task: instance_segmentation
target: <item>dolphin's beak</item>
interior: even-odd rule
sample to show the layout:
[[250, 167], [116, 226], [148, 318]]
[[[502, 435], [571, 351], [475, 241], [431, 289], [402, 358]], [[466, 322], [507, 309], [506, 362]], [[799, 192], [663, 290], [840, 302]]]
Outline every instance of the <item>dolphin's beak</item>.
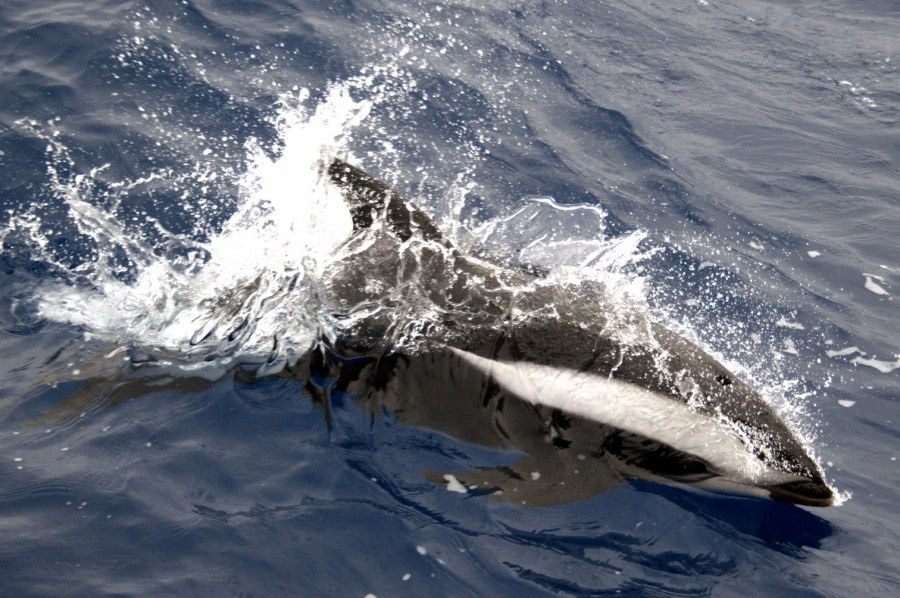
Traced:
[[824, 482], [820, 477], [790, 482], [766, 487], [772, 499], [787, 502], [809, 506], [830, 506], [834, 504], [834, 493]]

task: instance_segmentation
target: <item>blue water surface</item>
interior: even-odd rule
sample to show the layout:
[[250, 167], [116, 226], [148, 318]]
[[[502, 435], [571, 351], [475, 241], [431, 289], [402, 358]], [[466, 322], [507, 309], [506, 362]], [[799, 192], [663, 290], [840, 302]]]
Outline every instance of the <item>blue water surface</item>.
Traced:
[[[0, 217], [4, 230], [0, 283], [0, 594], [7, 596], [107, 595], [378, 596], [707, 595], [888, 596], [900, 589], [898, 488], [900, 365], [900, 140], [899, 9], [895, 2], [571, 1], [455, 3], [416, 1], [180, 0], [66, 2], [5, 1], [0, 12]], [[58, 376], [59, 364], [81, 350], [87, 330], [35, 316], [33, 293], [39, 282], [55, 279], [90, 287], [78, 265], [97, 253], [100, 239], [75, 228], [53, 183], [106, 165], [87, 197], [103, 209], [114, 185], [164, 171], [181, 181], [177, 189], [160, 179], [117, 195], [116, 214], [150, 216], [172, 232], [202, 241], [231, 215], [250, 138], [273, 155], [279, 152], [278, 97], [305, 88], [310, 106], [322, 101], [331, 85], [373, 72], [383, 98], [348, 144], [368, 167], [448, 221], [451, 213], [440, 192], [462, 173], [471, 186], [461, 218], [482, 222], [535, 195], [603, 207], [610, 237], [640, 230], [657, 249], [643, 265], [651, 308], [687, 329], [763, 385], [789, 380], [805, 412], [798, 424], [815, 433], [814, 449], [845, 503], [822, 510], [635, 481], [581, 502], [534, 509], [446, 491], [421, 473], [512, 462], [517, 458], [360, 409], [352, 396], [335, 395], [324, 406], [298, 381], [279, 376], [254, 380], [239, 367], [220, 379], [183, 378], [135, 389], [111, 374], [86, 382]], [[37, 252], [12, 222], [28, 212], [47, 232], [48, 246]], [[123, 257], [116, 275], [128, 282], [137, 266]], [[135, 217], [134, 231], [151, 240], [157, 230]], [[198, 164], [219, 177], [193, 180]], [[54, 156], [53, 139], [69, 151], [66, 161]]]

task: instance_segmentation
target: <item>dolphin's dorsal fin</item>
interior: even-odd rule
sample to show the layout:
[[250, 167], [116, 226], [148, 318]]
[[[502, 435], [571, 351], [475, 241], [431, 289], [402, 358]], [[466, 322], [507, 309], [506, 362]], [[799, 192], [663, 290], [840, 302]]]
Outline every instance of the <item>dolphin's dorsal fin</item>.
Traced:
[[350, 209], [355, 231], [371, 227], [378, 219], [382, 219], [390, 230], [402, 241], [406, 241], [415, 235], [425, 240], [446, 242], [437, 227], [427, 215], [383, 182], [373, 177], [361, 169], [335, 157], [329, 165], [327, 172], [330, 180], [340, 188]]

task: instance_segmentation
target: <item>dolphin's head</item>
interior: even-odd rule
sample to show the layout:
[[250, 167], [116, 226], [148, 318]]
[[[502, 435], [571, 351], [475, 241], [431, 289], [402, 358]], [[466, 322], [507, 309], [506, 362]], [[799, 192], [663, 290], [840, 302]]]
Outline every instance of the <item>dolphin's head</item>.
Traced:
[[794, 482], [788, 482], [783, 484], [767, 487], [770, 497], [776, 500], [811, 506], [830, 506], [834, 504], [835, 497], [833, 491], [825, 482], [819, 474]]
[[[826, 482], [820, 466], [810, 454], [807, 446], [755, 389], [738, 378], [723, 365], [695, 346], [670, 333], [659, 335], [670, 350], [679, 350], [677, 357], [670, 358], [669, 364], [678, 369], [669, 379], [675, 382], [669, 386], [662, 382], [657, 390], [682, 399], [695, 416], [710, 418], [726, 433], [738, 439], [740, 444], [729, 450], [744, 451], [744, 462], [737, 467], [730, 467], [734, 460], [723, 458], [706, 464], [709, 476], [696, 484], [709, 490], [769, 497], [776, 500], [811, 506], [831, 506], [834, 501], [834, 493]], [[713, 450], [712, 455], [724, 457]]]
[[[692, 480], [676, 475], [663, 475], [668, 479], [707, 490], [712, 492], [768, 498], [779, 501], [808, 506], [822, 507], [834, 505], [835, 494], [818, 472], [807, 474], [791, 474], [793, 479], [779, 482], [770, 482], [748, 477], [741, 472], [731, 472], [711, 473], [708, 469], [705, 474]], [[775, 477], [780, 477], [782, 473], [775, 470]]]
[[810, 454], [807, 446], [781, 418], [758, 391], [735, 375], [722, 364], [695, 345], [668, 331], [657, 329], [654, 334], [669, 356], [667, 367], [669, 384], [661, 383], [657, 390], [682, 398], [697, 415], [711, 417], [725, 430], [739, 439], [749, 463], [735, 470], [708, 464], [712, 475], [697, 485], [713, 491], [764, 496], [780, 501], [812, 506], [831, 506], [834, 502], [834, 493], [826, 482], [820, 466]]
[[[795, 441], [787, 427], [779, 421], [774, 427], [770, 422], [748, 431], [748, 427], [722, 417], [713, 418], [655, 393], [627, 391], [631, 395], [627, 401], [630, 408], [626, 416], [615, 422], [621, 429], [604, 433], [601, 453], [626, 477], [669, 481], [713, 492], [773, 499], [779, 501], [809, 506], [831, 506], [836, 498], [818, 466], [799, 442]], [[594, 408], [584, 414], [596, 422], [605, 424], [614, 419]], [[792, 441], [787, 448], [776, 438], [790, 437]], [[665, 418], [653, 418], [651, 412], [665, 412]], [[602, 400], [608, 400], [613, 395], [607, 390]], [[662, 401], [670, 401], [668, 408]]]
[[[694, 359], [702, 395], [691, 404], [699, 412], [713, 417], [738, 437], [757, 465], [749, 479], [756, 489], [749, 494], [761, 493], [776, 500], [811, 506], [831, 506], [835, 498], [817, 461], [810, 455], [807, 444], [789, 427], [757, 391], [731, 374], [724, 366], [710, 358]], [[734, 492], [732, 482], [747, 483], [740, 477], [726, 473], [710, 480], [709, 486], [713, 489], [718, 481], [723, 490]]]
[[[759, 497], [808, 506], [832, 506], [836, 497], [817, 466], [801, 469], [796, 463], [808, 459], [805, 451], [789, 461], [772, 459], [762, 456], [765, 448], [755, 444], [722, 444], [718, 449], [705, 446], [699, 451], [679, 450], [644, 438], [633, 450], [629, 445], [637, 444], [633, 438], [623, 442], [621, 433], [611, 435], [604, 444], [610, 454], [614, 454], [617, 461], [628, 464], [623, 468], [624, 473], [646, 478], [634, 468], [639, 467], [652, 476], [718, 493]], [[718, 450], [735, 453], [728, 455], [718, 454]], [[741, 453], [745, 453], [737, 459], [730, 458]]]

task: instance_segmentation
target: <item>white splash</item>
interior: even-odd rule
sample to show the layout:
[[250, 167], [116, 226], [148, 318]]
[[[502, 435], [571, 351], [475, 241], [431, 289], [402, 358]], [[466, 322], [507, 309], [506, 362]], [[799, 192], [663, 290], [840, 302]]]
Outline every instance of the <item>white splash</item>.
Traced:
[[858, 356], [852, 359], [851, 362], [857, 364], [873, 368], [882, 373], [890, 373], [900, 368], [900, 356], [896, 356], [895, 361], [883, 361], [875, 359], [870, 359]]
[[789, 328], [799, 330], [803, 330], [806, 328], [801, 324], [796, 322], [788, 321], [783, 315], [775, 324], [780, 327]]
[[444, 474], [443, 478], [447, 482], [446, 489], [449, 491], [464, 494], [468, 493], [468, 489], [452, 474]]
[[790, 354], [795, 355], [799, 354], [796, 347], [795, 342], [790, 338], [786, 338], [783, 342], [784, 346], [783, 351]]
[[889, 292], [882, 287], [878, 282], [882, 284], [886, 284], [885, 278], [879, 275], [867, 273], [862, 273], [866, 280], [864, 286], [868, 290], [874, 294], [884, 296], [889, 295]]
[[347, 86], [335, 86], [313, 112], [303, 107], [307, 92], [283, 97], [277, 125], [284, 146], [279, 156], [271, 159], [259, 146], [248, 147], [250, 167], [238, 182], [239, 194], [236, 211], [218, 233], [212, 234], [207, 243], [193, 242], [194, 248], [183, 261], [154, 256], [153, 250], [132, 239], [115, 217], [86, 201], [77, 179], [67, 193], [68, 206], [79, 228], [100, 243], [124, 245], [138, 270], [135, 280], [125, 282], [100, 269], [93, 276], [93, 287], [47, 283], [39, 293], [38, 307], [41, 317], [81, 326], [100, 339], [158, 349], [185, 357], [234, 353], [264, 358], [274, 350], [286, 352], [287, 358], [307, 348], [317, 325], [314, 286], [318, 271], [352, 230], [351, 219], [338, 191], [323, 182], [323, 159], [344, 152], [347, 134], [366, 117], [372, 103], [352, 100]]

